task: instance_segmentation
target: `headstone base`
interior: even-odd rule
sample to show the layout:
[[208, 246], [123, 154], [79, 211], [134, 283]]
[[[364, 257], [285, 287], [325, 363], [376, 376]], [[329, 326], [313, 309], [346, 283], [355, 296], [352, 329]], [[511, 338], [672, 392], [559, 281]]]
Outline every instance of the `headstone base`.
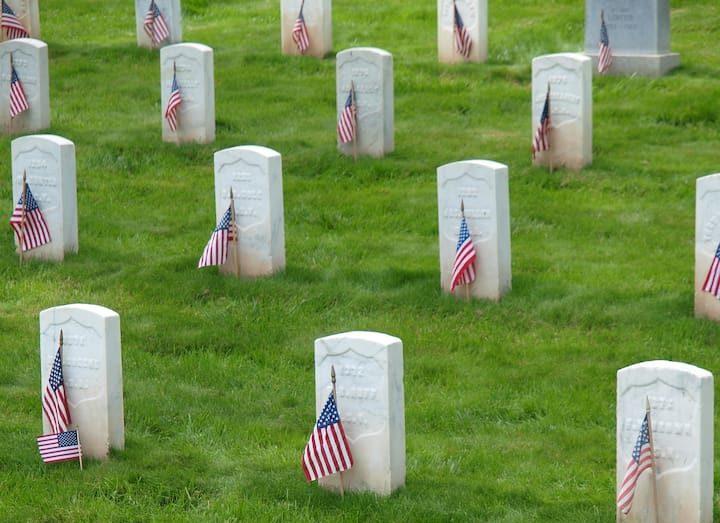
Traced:
[[[635, 75], [647, 77], [660, 77], [665, 75], [680, 65], [680, 57], [679, 53], [666, 53], [664, 54], [632, 55], [613, 54], [613, 62], [609, 70], [606, 74], [613, 76], [630, 76]], [[597, 75], [598, 53], [586, 53], [593, 61], [593, 70]]]

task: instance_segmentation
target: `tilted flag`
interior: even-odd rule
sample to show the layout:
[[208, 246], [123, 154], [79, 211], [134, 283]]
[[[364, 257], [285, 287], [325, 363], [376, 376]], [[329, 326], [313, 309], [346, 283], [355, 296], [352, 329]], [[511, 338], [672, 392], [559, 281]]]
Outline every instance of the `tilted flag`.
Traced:
[[472, 283], [476, 277], [476, 273], [474, 265], [477, 258], [477, 253], [471, 237], [465, 216], [463, 215], [460, 227], [459, 237], [456, 248], [456, 253], [451, 276], [451, 292], [453, 292], [458, 285], [466, 285]]
[[354, 88], [352, 85], [338, 122], [337, 131], [339, 139], [341, 143], [348, 143], [353, 141], [356, 139], [357, 131], [357, 110], [355, 100], [355, 93]]
[[23, 112], [29, 109], [29, 104], [22, 84], [11, 61], [10, 101], [10, 117], [14, 118]]
[[227, 260], [229, 243], [235, 240], [236, 234], [233, 213], [233, 205], [232, 203], [214, 230], [205, 248], [201, 258], [198, 264], [198, 268], [211, 266], [224, 265]]
[[652, 450], [650, 443], [649, 422], [649, 413], [646, 413], [638, 438], [632, 452], [632, 456], [628, 464], [624, 478], [620, 487], [617, 499], [617, 506], [624, 514], [628, 514], [630, 511], [637, 484], [640, 476], [646, 470], [651, 469], [653, 465]]
[[43, 394], [42, 406], [45, 417], [48, 421], [51, 428], [51, 432], [55, 434], [66, 431], [71, 422], [71, 418], [65, 391], [62, 364], [62, 341], [57, 351], [50, 374], [49, 379]]
[[545, 101], [539, 124], [533, 139], [532, 154], [533, 158], [535, 158], [537, 153], [542, 151], [546, 151], [550, 149], [550, 144], [549, 135], [551, 122], [550, 111], [550, 88], [549, 85]]
[[310, 41], [308, 30], [305, 21], [303, 13], [304, 6], [304, 2], [302, 3], [298, 17], [295, 22], [292, 32], [292, 38], [301, 54], [305, 53], [309, 47]]
[[719, 244], [708, 272], [702, 288], [703, 291], [707, 292], [720, 299], [720, 244]]
[[25, 38], [29, 37], [29, 33], [22, 24], [16, 14], [4, 0], [2, 0], [2, 14], [0, 20], [0, 28], [5, 32], [7, 39]]
[[81, 459], [81, 448], [77, 430], [73, 430], [52, 434], [44, 435], [36, 438], [40, 455], [44, 463], [56, 463], [66, 461], [78, 460]]
[[10, 219], [10, 224], [14, 231], [18, 242], [23, 252], [39, 247], [50, 242], [51, 240], [49, 229], [46, 221], [39, 207], [37, 202], [33, 196], [29, 185], [25, 183], [24, 190]]
[[170, 94], [165, 112], [165, 117], [172, 132], [175, 132], [178, 127], [178, 111], [179, 107], [182, 103], [182, 99], [176, 75], [175, 69], [173, 72], [173, 80]]
[[456, 51], [466, 59], [470, 58], [471, 51], [473, 43], [469, 33], [464, 24], [456, 4], [453, 2], [454, 16], [454, 27], [455, 45]]
[[608, 33], [603, 13], [601, 13], [601, 32], [599, 49], [598, 72], [602, 74], [609, 70], [613, 60], [612, 51], [611, 51]]
[[307, 480], [309, 482], [325, 477], [338, 472], [342, 472], [351, 468], [353, 464], [353, 459], [341, 420], [338, 412], [334, 394], [331, 392], [302, 456], [302, 467]]
[[152, 44], [156, 47], [170, 36], [169, 29], [161, 12], [154, 0], [152, 0], [144, 20], [144, 30], [151, 40]]

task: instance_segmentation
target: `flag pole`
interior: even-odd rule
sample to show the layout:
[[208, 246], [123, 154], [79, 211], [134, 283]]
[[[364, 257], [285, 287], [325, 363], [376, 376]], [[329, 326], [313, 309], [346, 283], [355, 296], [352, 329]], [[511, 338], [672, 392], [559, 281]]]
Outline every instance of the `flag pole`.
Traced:
[[[331, 367], [331, 376], [333, 392], [333, 396], [337, 407], [336, 381], [336, 373], [333, 364]], [[343, 473], [341, 470], [339, 473], [340, 489], [341, 497], [344, 498], [344, 486]]]
[[659, 501], [657, 487], [657, 469], [656, 465], [654, 441], [653, 434], [651, 416], [651, 408], [649, 398], [646, 396], [646, 412], [648, 423], [648, 436], [651, 454], [653, 478], [653, 491], [655, 515], [655, 523], [659, 523]]
[[83, 469], [82, 451], [82, 447], [80, 437], [80, 433], [79, 428], [75, 428], [78, 442], [79, 464], [81, 472]]
[[20, 227], [19, 238], [19, 257], [20, 265], [24, 264], [23, 263], [23, 246], [25, 238], [25, 225], [27, 202], [27, 191], [26, 170], [23, 174], [22, 189], [21, 200], [22, 202]]
[[353, 157], [355, 162], [357, 162], [358, 150], [359, 126], [358, 124], [356, 99], [355, 92], [354, 81], [351, 80], [351, 101], [353, 109], [353, 116], [355, 128], [355, 135], [353, 138]]
[[231, 229], [233, 233], [233, 243], [235, 244], [235, 248], [233, 252], [233, 266], [237, 277], [240, 277], [240, 263], [239, 256], [240, 258], [239, 245], [239, 231], [237, 227], [236, 220], [236, 215], [233, 191], [232, 186], [230, 189], [231, 211]]

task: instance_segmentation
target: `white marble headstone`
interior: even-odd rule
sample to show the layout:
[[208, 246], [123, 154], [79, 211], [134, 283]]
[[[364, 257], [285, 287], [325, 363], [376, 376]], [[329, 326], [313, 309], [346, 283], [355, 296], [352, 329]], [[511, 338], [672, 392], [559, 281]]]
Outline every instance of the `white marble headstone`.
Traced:
[[[63, 355], [63, 372], [72, 422], [71, 427], [78, 427], [84, 457], [107, 459], [110, 449], [124, 449], [124, 421], [120, 321], [119, 315], [111, 310], [97, 305], [73, 304], [43, 310], [40, 314], [41, 394], [47, 382], [59, 341], [59, 333], [62, 328], [64, 338]], [[49, 432], [49, 425], [45, 419], [43, 425], [44, 433]]]
[[[393, 57], [389, 52], [374, 48], [353, 48], [338, 52], [336, 65], [337, 121], [344, 108], [352, 83], [355, 87], [357, 111], [358, 140], [357, 154], [379, 157], [394, 151], [394, 97], [393, 74]], [[354, 155], [354, 143], [343, 144], [338, 142], [340, 150], [347, 155]]]
[[549, 84], [551, 92], [550, 100], [552, 129], [550, 133], [551, 151], [538, 153], [535, 164], [540, 165], [562, 166], [577, 170], [592, 162], [592, 133], [593, 129], [592, 80], [591, 59], [583, 54], [573, 53], [561, 53], [535, 57], [532, 62], [532, 136], [534, 136], [539, 124]]
[[[212, 143], [215, 139], [215, 103], [213, 50], [207, 46], [195, 43], [184, 43], [163, 47], [160, 52], [161, 70], [161, 114], [163, 130], [163, 141], [178, 143], [192, 142], [201, 143]], [[172, 86], [174, 66], [182, 100], [178, 114], [178, 130], [173, 132], [164, 116]]]
[[652, 479], [652, 471], [643, 474], [638, 483], [630, 514], [623, 518], [618, 510], [618, 521], [656, 523], [710, 523], [713, 518], [713, 400], [714, 391], [713, 376], [710, 372], [688, 364], [665, 361], [649, 361], [621, 369], [617, 374], [617, 487], [620, 487], [646, 412], [646, 399], [650, 402], [657, 475], [657, 486], [659, 505], [659, 519], [655, 519]]
[[[456, 4], [464, 25], [470, 35], [473, 42], [469, 61], [476, 62], [483, 62], [487, 61], [488, 45], [488, 11], [487, 0], [455, 0]], [[439, 61], [443, 63], [453, 63], [465, 61], [464, 57], [457, 52], [455, 44], [454, 17], [453, 0], [437, 0], [438, 17], [438, 45]]]
[[[170, 34], [169, 38], [158, 45], [162, 46], [182, 42], [182, 21], [181, 4], [180, 0], [154, 0], [159, 9], [166, 23]], [[144, 21], [150, 6], [151, 0], [135, 0], [136, 27], [137, 43], [139, 47], [150, 48], [154, 48], [152, 41], [144, 29]]]
[[720, 173], [698, 178], [696, 184], [696, 219], [695, 242], [695, 316], [704, 317], [720, 322], [720, 300], [711, 294], [702, 290], [706, 277], [715, 257], [715, 253], [720, 243]]
[[292, 31], [299, 14], [300, 8], [304, 1], [303, 14], [309, 37], [309, 47], [305, 55], [321, 58], [328, 54], [332, 49], [332, 4], [331, 0], [281, 0], [281, 20], [282, 28], [281, 32], [282, 52], [287, 55], [301, 55], [292, 37]]
[[[21, 23], [29, 33], [30, 38], [36, 39], [40, 39], [40, 17], [39, 0], [4, 0], [13, 11]], [[5, 38], [5, 32], [0, 30], [0, 38]]]
[[23, 253], [25, 259], [35, 259], [63, 261], [65, 253], [77, 253], [79, 247], [78, 232], [75, 147], [73, 142], [61, 137], [52, 135], [30, 135], [13, 140], [11, 145], [13, 202], [13, 209], [22, 195], [22, 185], [23, 173], [27, 174], [27, 182], [47, 222], [52, 242]]
[[14, 118], [10, 119], [10, 93], [9, 88], [0, 89], [0, 132], [22, 133], [36, 131], [48, 128], [50, 124], [50, 112], [48, 50], [47, 44], [39, 40], [26, 38], [5, 41], [0, 44], [0, 76], [3, 86], [9, 86], [11, 77], [11, 59], [24, 90], [30, 110], [25, 111]]
[[271, 275], [285, 269], [284, 205], [283, 200], [282, 169], [282, 161], [280, 153], [265, 147], [255, 146], [239, 146], [218, 151], [214, 154], [216, 214], [216, 224], [227, 210], [230, 204], [230, 189], [234, 196], [239, 242], [239, 263], [235, 259], [237, 252], [230, 251], [226, 264], [220, 268], [221, 272], [249, 278]]
[[[381, 495], [388, 495], [405, 484], [405, 435], [403, 369], [403, 345], [400, 339], [386, 334], [371, 332], [349, 332], [317, 339], [315, 344], [316, 408], [318, 417], [332, 389], [331, 366], [335, 366], [338, 410], [344, 426], [354, 460], [354, 466], [343, 474], [345, 490], [368, 491]], [[320, 480], [320, 485], [331, 490], [339, 490], [339, 478], [336, 474]]]
[[662, 76], [680, 64], [679, 54], [670, 52], [670, 0], [586, 0], [585, 25], [585, 51], [593, 60], [595, 72], [597, 68], [601, 26], [601, 18], [603, 13], [614, 60], [608, 74], [625, 75]]
[[[450, 292], [450, 283], [462, 215], [460, 203], [464, 203], [466, 220], [477, 254], [477, 260], [475, 264], [476, 279], [470, 286], [471, 297], [498, 300], [511, 289], [511, 256], [508, 169], [506, 165], [491, 161], [473, 160], [452, 163], [439, 167], [437, 171], [440, 261], [441, 269], [441, 286], [445, 292]], [[465, 285], [455, 289], [455, 294], [460, 298], [466, 298]]]

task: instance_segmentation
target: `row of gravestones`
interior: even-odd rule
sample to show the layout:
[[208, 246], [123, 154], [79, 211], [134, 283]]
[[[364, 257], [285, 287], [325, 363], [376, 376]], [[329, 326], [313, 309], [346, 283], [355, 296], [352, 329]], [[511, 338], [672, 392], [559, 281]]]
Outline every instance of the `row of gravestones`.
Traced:
[[[660, 521], [710, 522], [712, 518], [713, 479], [714, 387], [712, 373], [699, 368], [678, 362], [654, 361], [637, 364], [617, 372], [617, 483], [619, 487], [642, 424], [647, 401], [652, 412]], [[316, 410], [319, 415], [332, 388], [331, 367], [337, 371], [337, 401], [355, 462], [353, 468], [344, 474], [345, 489], [388, 495], [405, 484], [406, 454], [405, 449], [404, 366], [402, 341], [395, 337], [375, 332], [350, 332], [317, 339], [315, 343], [315, 376]], [[125, 445], [120, 320], [118, 313], [96, 305], [74, 304], [47, 309], [40, 313], [40, 343], [42, 383], [47, 381], [57, 349], [61, 329], [64, 335], [63, 358], [64, 375], [71, 415], [82, 436], [84, 456], [104, 460], [112, 449], [123, 449]], [[652, 490], [648, 487], [649, 477], [644, 475], [637, 488], [631, 520], [654, 521]], [[334, 491], [340, 488], [338, 475], [321, 480], [322, 485]]]
[[[437, 171], [439, 241], [442, 286], [448, 292], [463, 203], [465, 216], [478, 254], [477, 279], [471, 284], [470, 293], [473, 297], [499, 300], [511, 287], [511, 249], [508, 169], [505, 165], [491, 161], [475, 160], [456, 162], [439, 167]], [[218, 222], [229, 205], [231, 191], [235, 202], [240, 243], [240, 264], [231, 259], [220, 269], [225, 273], [233, 273], [232, 267], [241, 267], [237, 276], [250, 277], [269, 275], [285, 269], [284, 208], [282, 182], [282, 161], [280, 153], [264, 147], [242, 146], [217, 151], [214, 157], [216, 217]], [[52, 135], [32, 135], [15, 139], [11, 145], [13, 201], [19, 200], [24, 173], [48, 223], [52, 242], [27, 253], [30, 258], [62, 261], [65, 253], [78, 252], [78, 235], [75, 146], [70, 140]], [[720, 173], [698, 178], [696, 191], [695, 308], [697, 316], [720, 320], [720, 301], [711, 294], [702, 291], [703, 283], [720, 241]]]

